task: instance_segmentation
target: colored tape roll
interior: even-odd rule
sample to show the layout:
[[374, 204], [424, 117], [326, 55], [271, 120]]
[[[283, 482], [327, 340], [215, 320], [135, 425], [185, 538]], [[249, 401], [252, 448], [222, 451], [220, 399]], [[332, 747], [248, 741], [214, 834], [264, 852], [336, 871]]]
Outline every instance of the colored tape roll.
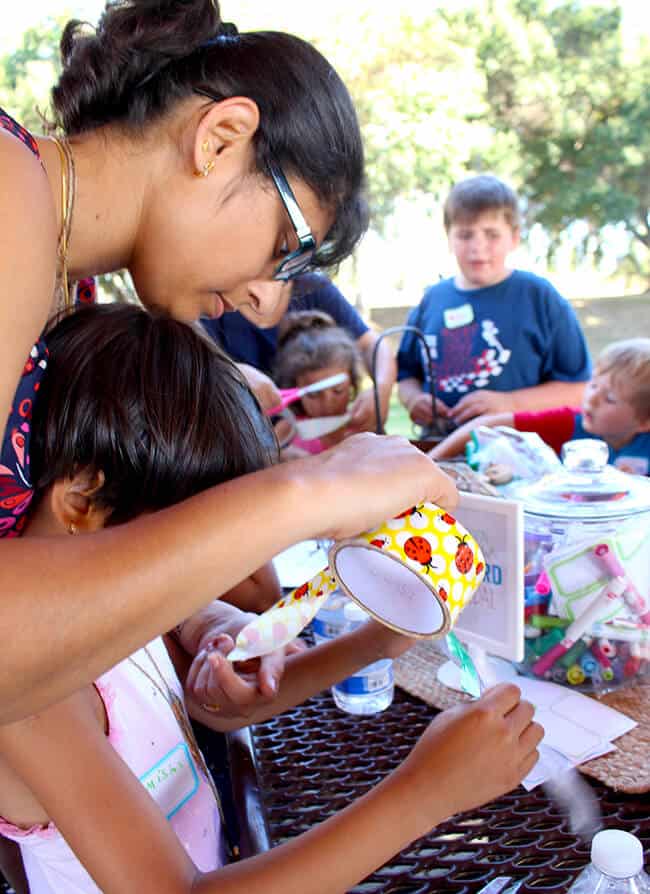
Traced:
[[353, 538], [337, 542], [329, 551], [329, 567], [320, 572], [312, 580], [293, 591], [241, 630], [228, 660], [238, 661], [266, 654], [285, 645], [298, 635], [324, 603], [326, 596], [339, 587], [376, 619], [398, 632], [421, 638], [432, 638], [444, 635], [452, 628], [463, 608], [470, 602], [485, 574], [485, 561], [479, 545], [468, 531], [449, 513], [429, 502], [413, 507], [378, 527]]

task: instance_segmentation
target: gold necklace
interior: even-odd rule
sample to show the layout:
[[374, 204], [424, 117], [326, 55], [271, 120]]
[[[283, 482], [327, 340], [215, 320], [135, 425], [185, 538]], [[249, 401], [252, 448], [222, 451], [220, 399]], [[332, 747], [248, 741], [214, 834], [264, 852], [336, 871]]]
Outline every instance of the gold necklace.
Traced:
[[72, 304], [69, 288], [67, 269], [67, 253], [72, 221], [72, 213], [76, 188], [76, 175], [73, 157], [67, 139], [60, 140], [54, 136], [50, 136], [59, 153], [61, 172], [61, 210], [62, 222], [58, 248], [58, 252], [61, 269], [61, 284], [63, 292], [65, 308], [70, 308]]
[[225, 842], [230, 860], [237, 859], [239, 855], [239, 847], [232, 843], [228, 830], [219, 793], [202, 753], [198, 745], [184, 701], [178, 695], [169, 685], [165, 677], [147, 646], [143, 649], [161, 681], [163, 686], [141, 665], [130, 655], [128, 659], [151, 683], [158, 691], [169, 706], [175, 718], [193, 759], [202, 772], [211, 790], [216, 803], [220, 818]]

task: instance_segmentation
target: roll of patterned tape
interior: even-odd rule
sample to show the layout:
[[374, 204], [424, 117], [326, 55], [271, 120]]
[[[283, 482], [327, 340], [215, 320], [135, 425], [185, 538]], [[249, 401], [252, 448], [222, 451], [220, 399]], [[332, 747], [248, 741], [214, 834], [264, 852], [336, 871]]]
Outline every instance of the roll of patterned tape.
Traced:
[[479, 545], [468, 531], [449, 513], [431, 503], [424, 503], [413, 507], [378, 527], [355, 538], [338, 541], [329, 551], [329, 567], [282, 599], [241, 631], [229, 659], [236, 662], [268, 653], [290, 642], [309, 622], [332, 591], [339, 587], [376, 619], [398, 632], [420, 638], [433, 638], [444, 635], [453, 627], [461, 611], [470, 601], [484, 577], [485, 561]]

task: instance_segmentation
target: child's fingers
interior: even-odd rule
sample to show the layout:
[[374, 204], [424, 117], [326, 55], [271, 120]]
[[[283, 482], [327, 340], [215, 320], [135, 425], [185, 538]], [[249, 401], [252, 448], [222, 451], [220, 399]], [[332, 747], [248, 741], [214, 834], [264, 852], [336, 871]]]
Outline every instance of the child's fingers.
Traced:
[[521, 736], [524, 731], [531, 723], [533, 719], [535, 711], [534, 706], [528, 701], [523, 700], [505, 716], [508, 720], [515, 735]]
[[258, 674], [259, 689], [262, 694], [272, 699], [277, 693], [279, 682], [284, 672], [285, 660], [284, 648], [262, 657]]
[[216, 652], [212, 652], [208, 659], [211, 666], [215, 690], [213, 694], [215, 703], [222, 701], [228, 702], [235, 706], [245, 715], [247, 710], [268, 700], [258, 692], [257, 680], [247, 681], [238, 674], [232, 664]]
[[207, 686], [210, 673], [210, 666], [208, 657], [207, 656], [199, 661], [199, 667], [194, 686], [194, 694], [202, 701], [207, 701], [206, 695], [207, 691]]
[[500, 683], [486, 691], [478, 702], [488, 708], [493, 708], [498, 711], [504, 716], [508, 714], [521, 703], [521, 690], [514, 683]]
[[197, 653], [192, 662], [186, 678], [185, 685], [188, 690], [193, 691], [195, 687], [197, 675], [206, 656], [206, 651], [202, 650], [201, 652]]
[[297, 638], [288, 643], [285, 647], [285, 658], [296, 654], [300, 654], [307, 651], [308, 647], [303, 639]]

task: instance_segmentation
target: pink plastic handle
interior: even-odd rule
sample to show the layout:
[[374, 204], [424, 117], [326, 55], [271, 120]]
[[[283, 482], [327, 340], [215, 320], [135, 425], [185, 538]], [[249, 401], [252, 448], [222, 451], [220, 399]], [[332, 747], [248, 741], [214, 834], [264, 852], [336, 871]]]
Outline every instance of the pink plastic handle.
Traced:
[[302, 389], [296, 388], [289, 389], [280, 389], [281, 399], [281, 403], [265, 411], [267, 415], [273, 415], [279, 413], [292, 403], [292, 402], [300, 397]]
[[626, 586], [624, 594], [625, 601], [634, 612], [639, 616], [642, 623], [646, 624], [650, 623], [650, 612], [646, 611], [646, 603], [636, 587], [630, 579], [621, 563], [607, 543], [600, 543], [593, 549], [594, 554], [611, 576], [620, 578], [624, 581]]
[[600, 543], [594, 549], [594, 554], [599, 560], [612, 577], [619, 577], [626, 578], [626, 572], [615, 554], [606, 543]]

